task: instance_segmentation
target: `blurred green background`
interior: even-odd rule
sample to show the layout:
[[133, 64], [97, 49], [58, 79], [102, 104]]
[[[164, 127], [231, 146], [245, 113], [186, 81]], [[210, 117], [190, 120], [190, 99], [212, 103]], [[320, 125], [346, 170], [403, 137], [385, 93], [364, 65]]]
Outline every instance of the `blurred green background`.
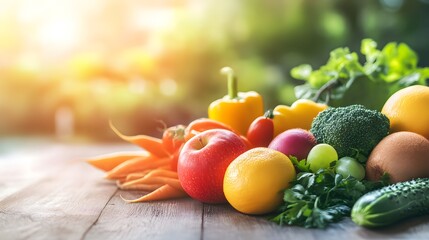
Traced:
[[331, 50], [338, 47], [347, 47], [358, 52], [362, 38], [373, 38], [382, 48], [388, 41], [405, 42], [419, 54], [419, 66], [429, 66], [429, 0], [319, 0], [214, 1], [180, 0], [148, 1], [85, 0], [43, 0], [39, 1], [17, 0], [1, 0], [0, 15], [0, 136], [33, 135], [51, 136], [66, 139], [77, 137], [101, 141], [118, 139], [109, 128], [109, 119], [122, 132], [129, 135], [140, 134], [161, 135], [162, 121], [168, 126], [187, 123], [196, 118], [207, 116], [207, 108], [210, 103], [226, 94], [226, 79], [218, 73], [222, 66], [231, 66], [239, 76], [239, 91], [255, 90], [263, 96], [266, 110], [279, 104], [291, 104], [295, 99], [293, 87], [303, 82], [292, 79], [290, 69], [302, 63], [309, 63], [316, 68], [326, 62]]

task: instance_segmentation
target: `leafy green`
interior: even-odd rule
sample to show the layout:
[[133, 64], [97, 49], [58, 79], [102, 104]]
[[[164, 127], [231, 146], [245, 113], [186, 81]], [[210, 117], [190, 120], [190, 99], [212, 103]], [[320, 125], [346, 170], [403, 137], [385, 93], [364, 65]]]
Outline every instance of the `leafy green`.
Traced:
[[309, 165], [306, 160], [306, 159], [299, 160], [294, 156], [290, 155], [289, 158], [295, 167], [300, 171], [307, 172], [311, 172], [310, 167], [309, 169]]
[[429, 77], [429, 68], [418, 68], [418, 56], [406, 43], [400, 43], [390, 42], [381, 50], [377, 49], [377, 43], [370, 39], [363, 39], [361, 45], [360, 53], [366, 58], [362, 65], [359, 61], [359, 57], [356, 52], [352, 52], [347, 48], [338, 48], [331, 51], [330, 56], [326, 64], [315, 70], [309, 65], [305, 64], [296, 67], [291, 70], [291, 76], [297, 79], [306, 81], [306, 83], [295, 87], [295, 94], [297, 98], [304, 98], [326, 103], [332, 106], [342, 106], [354, 104], [361, 104], [371, 109], [380, 110], [384, 103], [393, 93], [402, 88], [416, 84], [425, 85], [426, 81]]
[[377, 182], [360, 181], [353, 177], [343, 178], [340, 174], [336, 174], [332, 167], [328, 169], [321, 169], [315, 173], [307, 172], [300, 172], [290, 188], [285, 190], [284, 195], [284, 203], [279, 209], [279, 214], [270, 220], [282, 225], [296, 225], [308, 228], [323, 228], [327, 227], [329, 223], [337, 222], [347, 216], [350, 216], [350, 212], [353, 205], [361, 196], [368, 192], [386, 185], [387, 181], [385, 177], [383, 181]]

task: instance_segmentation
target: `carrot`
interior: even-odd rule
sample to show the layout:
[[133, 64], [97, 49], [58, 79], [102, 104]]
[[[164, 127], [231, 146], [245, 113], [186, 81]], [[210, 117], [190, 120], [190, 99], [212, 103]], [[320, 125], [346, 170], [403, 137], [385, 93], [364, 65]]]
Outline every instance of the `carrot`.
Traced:
[[121, 195], [121, 198], [125, 201], [130, 203], [143, 202], [154, 201], [171, 199], [184, 197], [188, 195], [182, 190], [177, 189], [167, 184], [166, 184], [152, 192], [149, 193], [139, 198], [131, 200], [124, 199]]
[[118, 187], [122, 190], [132, 190], [147, 191], [151, 192], [154, 191], [159, 188], [163, 186], [163, 184], [136, 184], [127, 186], [121, 185], [123, 184], [118, 184]]
[[197, 134], [195, 133], [201, 132], [212, 129], [223, 129], [231, 131], [238, 134], [238, 132], [229, 126], [221, 122], [207, 118], [200, 118], [193, 121], [186, 127], [185, 132], [185, 141], [187, 141], [191, 138]]
[[119, 130], [115, 128], [111, 122], [110, 121], [110, 126], [115, 133], [122, 139], [138, 146], [159, 157], [165, 157], [169, 155], [167, 150], [164, 147], [161, 139], [146, 135], [141, 135], [129, 136], [122, 134]]
[[153, 170], [149, 169], [144, 171], [139, 172], [135, 172], [128, 174], [127, 175], [125, 179], [126, 182], [138, 179], [143, 177], [148, 174], [148, 173], [152, 171]]
[[142, 157], [137, 157], [124, 162], [120, 164], [111, 170], [107, 172], [106, 177], [108, 179], [115, 179], [125, 177], [131, 173], [139, 172], [160, 167], [168, 166], [171, 160], [168, 158], [159, 158], [153, 155], [150, 155]]
[[151, 171], [150, 171], [146, 174], [145, 178], [154, 177], [159, 177], [176, 178], [177, 180], [178, 176], [178, 175], [176, 171], [173, 171], [165, 169], [155, 169]]
[[126, 182], [121, 185], [124, 186], [130, 186], [138, 184], [167, 184], [171, 186], [180, 190], [184, 190], [183, 189], [180, 183], [180, 182], [177, 178], [159, 177], [143, 177], [143, 178], [135, 180], [130, 182]]
[[173, 178], [177, 178], [178, 176], [176, 171], [168, 170], [170, 169], [161, 168], [158, 168], [154, 169], [150, 169], [140, 172], [131, 173], [126, 176], [125, 181], [125, 182], [129, 182], [135, 180], [145, 177], [147, 177], [152, 176], [152, 177], [156, 176], [160, 176]]
[[102, 155], [92, 158], [86, 160], [86, 162], [95, 167], [104, 171], [109, 171], [111, 170], [118, 165], [130, 159], [137, 157], [148, 155], [148, 153], [146, 152], [116, 152], [118, 153], [114, 153]]

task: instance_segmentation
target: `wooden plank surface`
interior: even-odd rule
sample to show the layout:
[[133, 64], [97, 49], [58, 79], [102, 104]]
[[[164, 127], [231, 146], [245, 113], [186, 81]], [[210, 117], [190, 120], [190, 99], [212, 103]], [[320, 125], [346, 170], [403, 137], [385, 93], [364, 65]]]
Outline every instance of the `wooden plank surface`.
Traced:
[[201, 235], [202, 215], [202, 204], [196, 201], [189, 199], [183, 199], [163, 201], [151, 203], [125, 203], [119, 196], [121, 193], [123, 197], [137, 197], [141, 194], [136, 192], [132, 193], [128, 192], [126, 193], [118, 191], [106, 207], [98, 220], [86, 235], [84, 239], [143, 239], [159, 240], [162, 239], [184, 239], [195, 240], [200, 239]]
[[220, 239], [224, 240], [235, 239], [271, 239], [334, 239], [429, 239], [429, 216], [410, 219], [386, 228], [374, 230], [358, 227], [348, 218], [324, 230], [285, 226], [279, 226], [266, 220], [265, 218], [241, 214], [228, 205], [203, 204], [188, 198], [150, 203], [126, 203], [119, 197], [130, 198], [138, 197], [145, 192], [131, 191], [118, 191], [114, 183], [103, 179], [103, 173], [86, 164], [82, 159], [101, 154], [124, 150], [137, 150], [126, 145], [75, 145], [51, 144], [42, 148], [38, 147], [28, 150], [13, 151], [6, 154], [0, 154], [0, 239], [86, 239], [90, 240], [119, 239]]
[[[1, 164], [5, 166], [0, 167], [0, 182], [10, 182], [2, 186], [1, 193], [2, 199], [0, 203], [0, 239], [80, 239], [90, 226], [96, 221], [102, 210], [116, 190], [115, 186], [104, 181], [101, 173], [95, 171], [89, 166], [81, 161], [85, 154], [98, 152], [98, 148], [85, 149], [85, 147], [73, 147], [58, 145], [43, 149], [35, 149], [19, 155], [23, 159], [15, 158], [12, 162], [9, 156], [3, 157]], [[20, 179], [19, 188], [13, 185], [13, 179]], [[31, 161], [25, 158], [28, 157]]]

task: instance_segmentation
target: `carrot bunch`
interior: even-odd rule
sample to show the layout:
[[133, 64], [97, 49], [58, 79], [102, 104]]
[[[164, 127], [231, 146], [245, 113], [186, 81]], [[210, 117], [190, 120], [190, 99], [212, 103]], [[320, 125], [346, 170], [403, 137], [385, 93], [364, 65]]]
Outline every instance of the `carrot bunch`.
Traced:
[[[110, 126], [119, 137], [128, 142], [136, 145], [142, 148], [143, 152], [118, 152], [99, 156], [85, 160], [90, 164], [95, 167], [106, 172], [105, 179], [116, 181], [117, 186], [123, 190], [136, 190], [147, 191], [148, 193], [139, 198], [131, 200], [123, 199], [128, 202], [143, 202], [179, 198], [187, 196], [180, 183], [177, 172], [177, 164], [181, 148], [185, 142], [197, 134], [204, 131], [212, 129], [224, 129], [236, 132], [228, 126], [220, 122], [206, 118], [202, 118], [192, 121], [188, 126], [178, 125], [171, 127], [165, 129], [161, 139], [146, 135], [127, 136], [118, 131], [111, 123]], [[244, 136], [243, 139], [248, 142]]]

